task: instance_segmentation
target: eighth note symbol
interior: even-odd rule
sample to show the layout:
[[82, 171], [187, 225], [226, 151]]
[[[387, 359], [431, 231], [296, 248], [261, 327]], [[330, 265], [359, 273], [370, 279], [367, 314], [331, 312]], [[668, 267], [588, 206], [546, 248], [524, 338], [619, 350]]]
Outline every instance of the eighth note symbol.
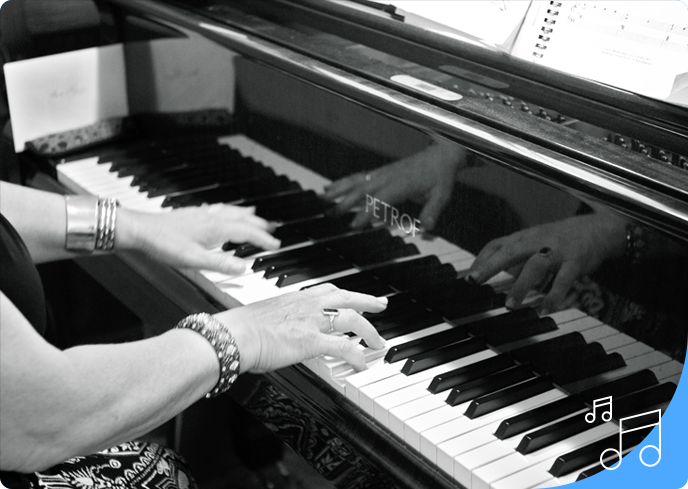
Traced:
[[608, 422], [612, 419], [612, 396], [602, 398], [593, 400], [593, 412], [585, 414], [585, 419], [587, 423], [593, 423], [596, 418], [596, 411], [598, 407], [602, 407], [608, 405], [609, 407], [607, 411], [602, 413], [601, 416], [603, 421]]

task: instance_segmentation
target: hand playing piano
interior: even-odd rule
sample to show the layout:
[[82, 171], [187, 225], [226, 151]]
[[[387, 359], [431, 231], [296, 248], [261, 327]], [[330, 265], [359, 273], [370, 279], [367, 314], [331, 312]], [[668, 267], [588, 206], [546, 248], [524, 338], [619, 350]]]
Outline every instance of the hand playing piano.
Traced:
[[605, 260], [623, 255], [626, 243], [626, 219], [617, 214], [595, 206], [595, 212], [533, 227], [491, 241], [480, 251], [467, 276], [479, 283], [483, 283], [501, 271], [506, 270], [514, 276], [515, 281], [507, 298], [506, 306], [511, 309], [519, 307], [529, 292], [549, 289], [541, 303], [542, 315], [557, 311], [565, 306], [565, 300], [578, 279], [595, 271]]
[[180, 208], [167, 213], [147, 213], [137, 212], [122, 208], [118, 212], [117, 237], [118, 249], [125, 247], [142, 251], [152, 258], [176, 267], [212, 270], [230, 274], [240, 274], [247, 266], [243, 260], [221, 250], [222, 244], [228, 241], [241, 243], [248, 242], [267, 250], [279, 249], [280, 241], [271, 236], [272, 224], [255, 215], [253, 208], [217, 204], [208, 206]]
[[423, 207], [419, 219], [424, 230], [433, 230], [439, 216], [450, 199], [457, 170], [465, 165], [466, 151], [460, 146], [437, 139], [423, 151], [372, 171], [366, 174], [358, 173], [336, 181], [326, 188], [325, 198], [337, 202], [337, 210], [343, 213], [358, 208], [357, 214], [352, 223], [352, 227], [357, 228], [364, 227], [374, 219], [372, 212], [366, 212], [366, 195], [390, 205], [395, 205], [410, 199], [422, 203]]
[[[357, 345], [362, 337], [370, 348], [379, 349], [384, 347], [384, 340], [359, 312], [382, 312], [386, 307], [387, 299], [338, 289], [329, 283], [302, 291], [291, 293], [219, 313], [215, 316], [228, 326], [236, 340], [241, 356], [241, 372], [259, 373], [274, 370], [322, 355], [327, 355], [343, 359], [358, 371], [365, 369], [365, 359], [362, 351]], [[331, 332], [329, 318], [322, 313], [324, 308], [339, 309], [339, 314], [333, 319]], [[355, 332], [355, 339], [341, 333], [348, 332]]]

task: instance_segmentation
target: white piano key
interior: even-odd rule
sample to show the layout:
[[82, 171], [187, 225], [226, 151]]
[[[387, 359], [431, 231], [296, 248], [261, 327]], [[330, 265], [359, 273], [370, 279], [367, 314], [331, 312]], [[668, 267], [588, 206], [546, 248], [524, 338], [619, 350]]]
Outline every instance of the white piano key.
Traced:
[[421, 382], [429, 382], [432, 378], [438, 374], [455, 368], [459, 368], [484, 359], [494, 355], [493, 351], [485, 350], [457, 360], [408, 376], [401, 373], [372, 384], [362, 387], [359, 391], [359, 406], [368, 413], [374, 415], [374, 400], [379, 397], [399, 389]]
[[564, 393], [557, 389], [551, 389], [543, 393], [503, 408], [487, 415], [476, 418], [472, 420], [464, 416], [464, 412], [470, 403], [465, 403], [454, 408], [460, 408], [451, 419], [441, 424], [436, 424], [420, 433], [421, 453], [432, 461], [436, 463], [438, 454], [438, 446], [442, 443], [462, 435], [471, 430], [479, 428], [496, 419], [505, 419], [548, 402], [564, 397]]
[[[468, 483], [473, 489], [489, 489], [491, 484], [525, 469], [542, 462], [549, 461], [553, 463], [559, 455], [569, 452], [615, 433], [619, 429], [615, 423], [605, 423], [550, 446], [526, 455], [515, 452], [493, 462], [483, 464], [479, 457], [482, 453], [471, 454], [472, 452], [459, 456], [454, 467], [456, 479], [460, 481], [465, 480], [456, 478], [457, 467], [467, 467], [472, 469], [472, 476]], [[479, 450], [484, 452], [486, 447], [481, 447]]]
[[[411, 419], [446, 405], [447, 391], [436, 394], [429, 393], [425, 396], [395, 407], [390, 410], [389, 415], [389, 427], [392, 432], [409, 443], [406, 439], [405, 430], [406, 432], [406, 422]], [[417, 451], [421, 450], [418, 446]]]
[[[385, 348], [381, 350], [370, 350], [369, 361], [384, 357], [390, 348], [417, 339], [433, 334], [451, 329], [453, 325], [443, 322], [436, 325], [417, 331], [393, 338], [387, 340]], [[345, 370], [346, 364], [341, 360], [323, 356], [320, 359], [320, 369], [319, 371], [322, 376], [332, 376], [340, 373]], [[394, 363], [400, 363], [403, 367], [403, 361]]]

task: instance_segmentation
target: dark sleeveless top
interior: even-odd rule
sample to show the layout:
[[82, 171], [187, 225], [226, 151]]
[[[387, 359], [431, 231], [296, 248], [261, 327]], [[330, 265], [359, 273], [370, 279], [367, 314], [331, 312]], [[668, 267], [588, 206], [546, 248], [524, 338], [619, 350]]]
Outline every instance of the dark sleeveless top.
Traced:
[[42, 284], [37, 270], [23, 241], [11, 224], [0, 213], [0, 289], [22, 313], [41, 335], [45, 333], [47, 322], [46, 304]]

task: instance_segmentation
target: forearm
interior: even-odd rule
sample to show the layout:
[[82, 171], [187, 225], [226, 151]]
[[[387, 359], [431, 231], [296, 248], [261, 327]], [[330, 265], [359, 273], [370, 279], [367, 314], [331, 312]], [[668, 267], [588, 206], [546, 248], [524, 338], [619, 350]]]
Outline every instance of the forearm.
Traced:
[[43, 262], [74, 256], [65, 251], [66, 216], [64, 196], [56, 194], [0, 182], [0, 211], [3, 215], [15, 228], [26, 244], [35, 262]]
[[205, 338], [193, 331], [176, 329], [154, 338], [116, 345], [82, 346], [60, 351], [45, 343], [28, 325], [22, 328], [11, 302], [2, 299], [2, 356], [0, 410], [0, 469], [26, 472], [44, 469], [74, 456], [88, 454], [137, 437], [170, 419], [211, 390], [218, 378], [219, 368], [214, 350]]

